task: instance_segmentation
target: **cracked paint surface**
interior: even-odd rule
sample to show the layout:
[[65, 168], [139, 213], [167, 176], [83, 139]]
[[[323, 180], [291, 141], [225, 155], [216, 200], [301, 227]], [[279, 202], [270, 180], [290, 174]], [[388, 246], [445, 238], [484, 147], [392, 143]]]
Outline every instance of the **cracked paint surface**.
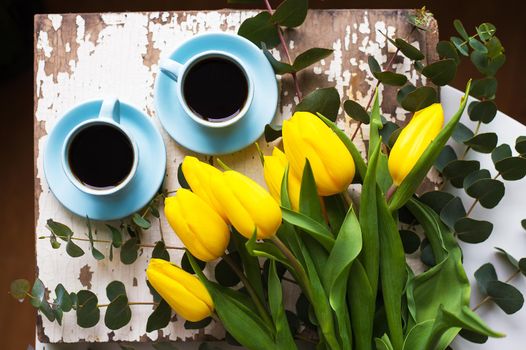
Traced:
[[[163, 130], [155, 114], [153, 88], [158, 69], [158, 61], [185, 40], [198, 33], [213, 31], [235, 32], [243, 20], [254, 15], [253, 11], [224, 10], [205, 12], [174, 12], [38, 15], [35, 19], [35, 156], [36, 236], [47, 235], [45, 220], [52, 218], [71, 227], [77, 237], [86, 233], [85, 220], [70, 213], [61, 206], [49, 190], [43, 173], [42, 154], [49, 133], [61, 116], [76, 105], [87, 100], [113, 95], [145, 112], [160, 130], [167, 148], [167, 171], [166, 188], [172, 190], [177, 188], [176, 168], [188, 152], [177, 145]], [[367, 55], [373, 55], [383, 66], [395, 51], [379, 30], [391, 36], [406, 37], [410, 30], [404, 19], [408, 11], [321, 10], [310, 12], [305, 23], [297, 30], [286, 30], [285, 35], [292, 58], [311, 47], [325, 47], [334, 49], [334, 54], [299, 73], [300, 84], [305, 94], [317, 87], [335, 86], [343, 99], [351, 98], [365, 106], [376, 82], [367, 65]], [[113, 280], [120, 280], [126, 284], [129, 301], [150, 301], [151, 296], [145, 282], [145, 268], [151, 254], [151, 248], [144, 248], [133, 265], [123, 265], [118, 259], [118, 249], [112, 263], [107, 258], [98, 262], [89, 253], [89, 246], [80, 244], [87, 254], [79, 258], [70, 258], [62, 247], [53, 251], [48, 241], [36, 239], [39, 276], [50, 290], [62, 282], [68, 291], [76, 291], [88, 287], [97, 294], [101, 303], [106, 303], [105, 286]], [[39, 317], [37, 333], [40, 339], [50, 342], [76, 342], [82, 339], [89, 342], [123, 341], [190, 340], [199, 338], [199, 331], [183, 329], [184, 320], [174, 317], [166, 329], [149, 333], [145, 331], [146, 320], [152, 311], [151, 306], [132, 306], [133, 315], [130, 324], [122, 329], [110, 332], [101, 320], [97, 326], [84, 330], [77, 326], [74, 312], [64, 314], [63, 327]], [[233, 167], [262, 183], [262, 170], [254, 146], [221, 159]], [[289, 76], [280, 78], [281, 98], [275, 123], [291, 116], [297, 101], [291, 80]], [[403, 123], [407, 116], [403, 110], [395, 108], [395, 88], [383, 88], [382, 110], [386, 118]], [[395, 59], [392, 69], [410, 76], [410, 81], [417, 85], [425, 84], [415, 72], [410, 61], [400, 56]], [[427, 37], [417, 32], [410, 41], [425, 51], [436, 44], [437, 32]], [[161, 212], [161, 223], [167, 245], [177, 246], [181, 244], [168, 225]], [[338, 125], [350, 134], [358, 125], [340, 111]], [[143, 243], [153, 243], [160, 239], [159, 225], [155, 224], [143, 236]], [[216, 338], [224, 338], [224, 331], [216, 322], [205, 328], [204, 334]], [[366, 125], [355, 142], [363, 152], [367, 143], [368, 133]], [[294, 311], [295, 290], [286, 287], [286, 307]], [[99, 239], [109, 239], [110, 235], [102, 224], [95, 224]], [[269, 144], [260, 139], [259, 144], [264, 152], [268, 154], [279, 141]], [[172, 261], [178, 263], [181, 257], [181, 251], [170, 251]], [[95, 246], [107, 256], [109, 247], [97, 242]], [[271, 51], [277, 58], [285, 56], [279, 48]]]

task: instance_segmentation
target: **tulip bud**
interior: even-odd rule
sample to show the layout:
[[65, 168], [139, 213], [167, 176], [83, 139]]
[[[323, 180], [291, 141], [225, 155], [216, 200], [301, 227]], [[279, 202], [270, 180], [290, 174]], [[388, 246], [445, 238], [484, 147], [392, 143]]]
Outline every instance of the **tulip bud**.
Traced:
[[222, 205], [217, 200], [214, 196], [214, 193], [211, 187], [210, 182], [211, 177], [222, 173], [221, 171], [207, 163], [199, 161], [197, 158], [190, 156], [185, 156], [185, 157], [182, 163], [182, 170], [186, 180], [192, 191], [212, 207], [224, 220], [228, 222], [227, 216]]
[[175, 196], [169, 197], [165, 199], [165, 215], [170, 225], [187, 249], [197, 258], [203, 261], [211, 261], [216, 259], [224, 254], [229, 242], [230, 236], [229, 228], [223, 219], [203, 200], [195, 194], [188, 190], [184, 189], [179, 189]]
[[411, 120], [400, 133], [389, 154], [388, 166], [393, 182], [396, 186], [400, 185], [405, 178], [411, 171], [428, 146], [441, 131], [444, 121], [444, 116], [442, 107], [439, 103], [435, 103], [415, 113]]
[[353, 158], [343, 143], [333, 131], [314, 114], [307, 112], [296, 112], [290, 119], [284, 121], [282, 130], [284, 149], [291, 168], [297, 178], [301, 178], [307, 158], [312, 168], [319, 196], [325, 196], [332, 195], [346, 190], [354, 177], [355, 169]]
[[199, 321], [211, 315], [214, 308], [212, 299], [206, 288], [198, 278], [165, 260], [152, 258], [149, 263], [146, 271], [147, 279], [152, 286], [159, 294], [170, 306], [175, 312], [187, 320], [193, 322]]
[[251, 238], [255, 229], [258, 240], [268, 238], [274, 235], [281, 223], [281, 210], [278, 204], [267, 191], [253, 180], [238, 172], [230, 170], [220, 174], [223, 176], [213, 176], [212, 181], [214, 189], [214, 194], [224, 207], [230, 222], [235, 229], [247, 238]]
[[[264, 156], [264, 177], [270, 193], [275, 200], [279, 203], [281, 203], [281, 187], [285, 170], [288, 165], [288, 161], [285, 154], [279, 149], [275, 147], [272, 152], [272, 156]], [[301, 182], [289, 168], [288, 185], [288, 191], [292, 209], [297, 211], [299, 208], [299, 202]]]

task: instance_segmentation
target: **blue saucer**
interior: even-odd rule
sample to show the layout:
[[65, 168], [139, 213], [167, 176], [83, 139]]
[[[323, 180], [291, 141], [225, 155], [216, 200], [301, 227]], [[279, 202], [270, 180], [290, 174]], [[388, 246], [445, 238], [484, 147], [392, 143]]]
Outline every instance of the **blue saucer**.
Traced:
[[214, 50], [224, 51], [236, 56], [245, 64], [248, 74], [252, 77], [254, 86], [254, 97], [250, 108], [246, 115], [238, 122], [230, 127], [220, 128], [210, 128], [200, 125], [188, 116], [180, 104], [177, 97], [176, 84], [168, 75], [159, 71], [156, 79], [155, 90], [155, 105], [157, 114], [164, 128], [178, 144], [194, 152], [210, 155], [226, 154], [238, 151], [253, 143], [262, 135], [265, 125], [271, 122], [276, 112], [278, 99], [278, 88], [274, 71], [267, 59], [259, 48], [248, 40], [240, 36], [226, 33], [209, 33], [198, 35], [186, 41], [173, 52], [169, 57], [183, 64], [191, 57], [203, 51]]
[[130, 215], [141, 209], [152, 199], [159, 189], [164, 179], [166, 168], [166, 151], [161, 135], [149, 118], [140, 111], [127, 104], [120, 102], [120, 123], [132, 136], [136, 142], [139, 154], [137, 172], [128, 185], [120, 191], [112, 195], [104, 196], [98, 196], [84, 193], [72, 184], [63, 170], [61, 154], [64, 140], [70, 131], [78, 124], [89, 119], [97, 118], [101, 107], [102, 100], [87, 102], [77, 106], [65, 114], [57, 123], [49, 135], [44, 154], [44, 171], [46, 179], [51, 190], [62, 205], [77, 215], [95, 220], [116, 220]]

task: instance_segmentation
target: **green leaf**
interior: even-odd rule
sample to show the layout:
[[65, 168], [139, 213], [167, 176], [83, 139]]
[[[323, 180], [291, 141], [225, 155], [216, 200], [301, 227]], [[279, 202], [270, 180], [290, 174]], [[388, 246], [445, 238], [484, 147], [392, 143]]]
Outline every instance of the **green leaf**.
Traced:
[[69, 227], [64, 224], [55, 221], [51, 219], [48, 219], [46, 223], [46, 227], [55, 235], [65, 241], [68, 241], [73, 234], [73, 232]]
[[59, 283], [55, 288], [55, 292], [56, 298], [54, 302], [59, 306], [61, 310], [65, 312], [69, 312], [72, 309], [73, 305], [73, 300], [72, 300], [70, 295], [66, 290], [63, 285]]
[[510, 157], [501, 160], [495, 163], [495, 168], [499, 172], [503, 179], [510, 181], [513, 181], [521, 179], [526, 175], [526, 158], [518, 157]]
[[464, 144], [468, 145], [474, 150], [481, 153], [491, 153], [495, 148], [497, 144], [498, 140], [497, 134], [492, 132], [488, 133], [481, 133], [476, 135], [470, 139], [465, 141]]
[[505, 186], [501, 181], [493, 179], [482, 179], [475, 182], [470, 186], [466, 190], [467, 194], [474, 198], [478, 199], [481, 205], [485, 208], [491, 209], [498, 205], [505, 193]]
[[490, 39], [494, 35], [496, 31], [496, 27], [493, 24], [489, 23], [483, 23], [476, 28], [476, 29], [479, 36], [481, 40], [486, 41]]
[[156, 258], [168, 261], [170, 261], [170, 255], [167, 249], [166, 248], [164, 241], [157, 241], [152, 252], [152, 258]]
[[296, 71], [300, 71], [311, 65], [332, 54], [334, 50], [330, 49], [320, 48], [311, 48], [300, 54], [296, 58], [293, 63], [293, 67]]
[[272, 16], [271, 21], [276, 24], [287, 27], [291, 28], [300, 26], [304, 21], [306, 17], [308, 9], [308, 0], [284, 0], [277, 8]]
[[465, 56], [468, 56], [469, 54], [469, 47], [467, 41], [465, 41], [460, 38], [453, 36], [449, 38], [451, 42], [456, 48], [459, 52], [461, 54]]
[[400, 38], [396, 38], [394, 41], [390, 40], [405, 56], [412, 60], [418, 61], [424, 59], [425, 57], [423, 53], [418, 49], [414, 46], [410, 44], [406, 41]]
[[428, 206], [432, 209], [439, 215], [442, 210], [454, 197], [451, 193], [447, 192], [439, 191], [432, 191], [424, 193], [420, 196], [419, 200]]
[[407, 78], [405, 75], [396, 73], [389, 71], [385, 71], [381, 72], [374, 72], [373, 75], [382, 83], [386, 85], [398, 86], [402, 86], [407, 82]]
[[128, 299], [126, 295], [119, 295], [112, 301], [110, 303], [106, 310], [104, 321], [107, 327], [112, 330], [116, 330], [121, 328], [125, 326], [130, 322], [131, 318], [131, 310], [128, 304]]
[[150, 221], [145, 218], [137, 213], [134, 213], [132, 217], [132, 219], [135, 224], [143, 229], [147, 230], [148, 229], [152, 226], [151, 225]]
[[487, 179], [491, 178], [491, 175], [488, 169], [481, 169], [481, 170], [475, 171], [471, 173], [464, 178], [463, 185], [463, 189], [467, 189], [477, 181], [483, 179]]
[[74, 257], [79, 257], [83, 255], [84, 255], [84, 251], [77, 245], [71, 240], [68, 240], [67, 244], [66, 245], [66, 251], [69, 256]]
[[466, 31], [462, 23], [459, 19], [455, 19], [453, 23], [454, 26], [456, 30], [464, 40], [468, 40], [469, 36]]
[[410, 84], [406, 84], [404, 87], [400, 88], [397, 94], [397, 102], [402, 105], [402, 101], [406, 98], [408, 94], [416, 90], [416, 87], [413, 85], [409, 83]]
[[471, 173], [480, 169], [480, 162], [475, 160], [459, 160], [450, 161], [443, 170], [443, 175], [450, 179], [452, 185], [458, 188], [462, 187], [464, 178]]
[[470, 95], [476, 98], [480, 99], [484, 99], [491, 100], [495, 98], [497, 87], [497, 80], [493, 77], [486, 77], [478, 80], [474, 80], [471, 86]]
[[479, 268], [474, 274], [476, 280], [478, 285], [481, 292], [485, 295], [487, 294], [487, 289], [489, 282], [494, 281], [498, 281], [498, 277], [496, 271], [494, 267], [491, 263], [486, 263]]
[[480, 220], [476, 220], [471, 218], [466, 217], [462, 218], [455, 222], [454, 227], [456, 233], [459, 239], [465, 242], [474, 244], [483, 242], [489, 238], [493, 229], [493, 224], [487, 221]]
[[455, 197], [449, 201], [443, 208], [440, 213], [440, 217], [442, 221], [450, 228], [454, 228], [455, 223], [461, 218], [466, 216], [466, 212], [461, 200], [459, 197]]
[[295, 111], [307, 111], [315, 114], [319, 113], [325, 116], [331, 120], [331, 121], [335, 121], [337, 117], [340, 104], [340, 97], [337, 91], [333, 86], [329, 88], [321, 88], [317, 89], [306, 96], [303, 99], [298, 105], [296, 105]]
[[106, 288], [106, 292], [107, 296], [110, 301], [110, 302], [114, 300], [118, 297], [122, 295], [126, 296], [126, 292], [124, 284], [120, 281], [113, 281], [108, 284]]
[[106, 227], [109, 229], [112, 236], [112, 243], [113, 247], [117, 248], [121, 246], [122, 244], [122, 235], [121, 231], [113, 226], [106, 224]]
[[148, 318], [146, 328], [146, 332], [150, 332], [164, 328], [169, 324], [171, 317], [171, 309], [167, 302], [162, 299], [159, 304]]
[[409, 92], [401, 102], [403, 108], [409, 111], [415, 112], [424, 108], [438, 101], [436, 90], [432, 87], [424, 86], [425, 87], [420, 87], [411, 92]]
[[498, 306], [507, 314], [513, 314], [520, 310], [524, 303], [524, 298], [521, 292], [513, 286], [504, 282], [498, 281], [490, 281], [487, 285], [487, 293]]
[[519, 269], [519, 264], [517, 260], [510, 254], [503, 249], [501, 248], [495, 247], [495, 248], [502, 256], [503, 254], [506, 259], [514, 268]]
[[125, 242], [121, 247], [120, 254], [120, 259], [123, 264], [128, 265], [133, 263], [137, 259], [139, 246], [137, 238], [131, 238]]
[[325, 226], [305, 215], [286, 208], [282, 207], [282, 212], [283, 220], [301, 229], [310, 235], [320, 243], [326, 250], [330, 252], [335, 242], [329, 229]]
[[293, 269], [286, 257], [283, 254], [275, 245], [268, 242], [256, 242], [256, 235], [254, 234], [251, 239], [246, 241], [245, 246], [247, 251], [251, 256], [256, 257], [262, 257], [278, 261], [286, 266], [291, 270]]
[[274, 321], [276, 333], [276, 347], [280, 349], [297, 349], [296, 345], [292, 336], [284, 308], [282, 287], [277, 273], [275, 261], [271, 261], [268, 278], [268, 298], [271, 314]]
[[352, 119], [356, 120], [365, 124], [369, 124], [370, 120], [370, 116], [360, 104], [352, 100], [346, 100], [343, 105], [343, 107], [345, 111]]
[[419, 247], [421, 242], [419, 237], [415, 232], [408, 230], [400, 230], [400, 234], [405, 253], [407, 254], [411, 254], [417, 251]]
[[[38, 308], [39, 311], [51, 322], [55, 321], [55, 313], [48, 302], [45, 299], [40, 305]], [[58, 323], [60, 324], [62, 319], [62, 315], [60, 310], [58, 313], [59, 317]]]
[[512, 152], [510, 146], [507, 144], [501, 144], [492, 151], [491, 157], [494, 164], [506, 158], [508, 158], [512, 156]]
[[269, 143], [281, 137], [282, 137], [282, 127], [281, 125], [267, 124], [265, 126], [264, 132], [265, 140], [268, 144]]
[[10, 285], [10, 293], [13, 297], [13, 298], [21, 300], [25, 299], [31, 288], [29, 281], [25, 279], [17, 279], [13, 281], [12, 281]]
[[317, 191], [314, 175], [309, 160], [307, 159], [304, 166], [303, 173], [301, 177], [300, 199], [299, 212], [304, 215], [309, 217], [322, 225], [326, 226], [326, 222]]
[[447, 41], [439, 41], [436, 47], [436, 50], [439, 55], [440, 59], [453, 59], [457, 65], [460, 63], [460, 58], [457, 51], [455, 47], [451, 42]]
[[473, 137], [474, 135], [473, 131], [465, 125], [463, 123], [459, 122], [454, 129], [452, 134], [452, 138], [456, 141], [460, 143], [463, 143]]
[[248, 18], [242, 23], [238, 30], [238, 35], [244, 37], [252, 42], [256, 45], [261, 48], [263, 47], [262, 43], [269, 49], [276, 47], [280, 42], [278, 33], [278, 29], [275, 24], [271, 21], [271, 17], [270, 13], [265, 11], [266, 12], [261, 12], [254, 17]]
[[494, 101], [490, 100], [485, 101], [475, 101], [471, 102], [468, 108], [468, 112], [469, 116], [472, 121], [480, 121], [483, 123], [489, 123], [493, 120], [496, 115], [497, 111], [497, 107]]
[[526, 155], [526, 136], [519, 136], [516, 140], [515, 147], [516, 151], [523, 156]]
[[369, 55], [368, 58], [368, 64], [371, 72], [374, 76], [374, 73], [381, 72], [382, 69], [381, 68], [378, 62], [374, 57], [374, 56]]
[[268, 50], [264, 49], [263, 48], [263, 52], [271, 64], [274, 70], [275, 74], [280, 75], [297, 72], [296, 71], [296, 70], [292, 65], [277, 60]]
[[437, 158], [434, 165], [436, 169], [440, 172], [443, 172], [444, 168], [451, 162], [455, 160], [457, 160], [457, 156], [454, 150], [451, 146], [447, 145], [446, 145], [441, 152]]
[[184, 175], [182, 168], [182, 162], [178, 165], [177, 174], [177, 179], [179, 184], [181, 188], [188, 189], [190, 190], [191, 189]]
[[478, 52], [485, 54], [489, 53], [488, 52], [488, 50], [485, 45], [478, 40], [474, 38], [470, 38], [469, 40], [469, 44], [472, 48]]
[[82, 290], [77, 293], [78, 305], [76, 311], [77, 319], [77, 323], [80, 327], [85, 328], [89, 328], [95, 326], [98, 322], [100, 318], [100, 310], [98, 306], [98, 299], [96, 295], [92, 292], [88, 290]]
[[522, 219], [524, 220], [521, 220], [521, 224], [522, 228], [526, 230], [526, 219]]
[[422, 74], [429, 78], [435, 85], [443, 86], [450, 83], [455, 77], [457, 69], [457, 65], [454, 59], [445, 59], [430, 64], [423, 68]]
[[[189, 273], [194, 274], [194, 271], [189, 261], [188, 255], [189, 257], [190, 253], [186, 250], [183, 255], [181, 259], [181, 268], [185, 271]], [[194, 257], [194, 259], [200, 268], [200, 269], [204, 269], [206, 265], [206, 262], [199, 260], [198, 259]]]
[[488, 336], [479, 334], [471, 331], [469, 330], [462, 329], [461, 331], [460, 329], [459, 335], [463, 338], [473, 343], [479, 344], [483, 344], [487, 342], [488, 338]]
[[521, 258], [519, 261], [518, 266], [519, 264], [519, 269], [524, 276], [526, 276], [526, 258]]
[[[227, 287], [232, 287], [237, 285], [240, 281], [239, 277], [235, 272], [225, 260], [226, 259], [221, 259], [215, 267], [214, 274], [216, 281], [221, 285]], [[228, 254], [228, 258], [232, 260], [232, 262], [239, 266], [241, 265], [241, 259], [239, 253], [236, 252]]]
[[373, 326], [375, 310], [375, 294], [371, 288], [367, 274], [360, 260], [355, 260], [351, 266], [347, 290], [351, 317], [352, 328], [356, 345], [356, 349], [360, 350], [365, 349], [370, 349], [371, 345], [371, 339], [373, 335]]
[[211, 323], [212, 319], [211, 317], [207, 317], [200, 321], [194, 322], [189, 321], [185, 321], [184, 326], [185, 329], [202, 329], [206, 327]]

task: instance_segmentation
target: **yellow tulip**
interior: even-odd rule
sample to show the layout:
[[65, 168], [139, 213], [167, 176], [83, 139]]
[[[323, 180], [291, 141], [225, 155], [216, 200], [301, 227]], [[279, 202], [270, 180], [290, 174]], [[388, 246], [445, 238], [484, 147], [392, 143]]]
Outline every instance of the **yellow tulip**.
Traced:
[[267, 191], [253, 180], [238, 172], [230, 170], [223, 173], [219, 176], [211, 177], [215, 195], [224, 207], [230, 222], [236, 229], [240, 233], [247, 238], [251, 238], [255, 229], [258, 240], [268, 238], [274, 235], [281, 223], [281, 210], [278, 204]]
[[182, 170], [186, 180], [193, 192], [206, 202], [227, 222], [227, 216], [222, 205], [217, 200], [214, 196], [210, 183], [211, 177], [222, 173], [221, 171], [207, 163], [199, 161], [197, 158], [190, 156], [185, 156], [182, 165]]
[[191, 191], [184, 189], [179, 189], [175, 196], [169, 197], [165, 199], [165, 215], [170, 225], [185, 246], [194, 256], [203, 261], [212, 261], [223, 255], [228, 245], [230, 237], [229, 228], [223, 219], [203, 200]]
[[313, 114], [308, 112], [297, 112], [288, 120], [284, 121], [282, 130], [284, 149], [292, 170], [299, 179], [302, 175], [306, 160], [308, 159], [312, 168], [319, 195], [324, 196], [332, 195], [346, 190], [355, 175], [355, 166], [351, 155], [343, 143], [329, 127]]
[[170, 306], [175, 312], [187, 320], [193, 322], [199, 321], [211, 315], [214, 309], [212, 298], [206, 288], [198, 278], [165, 260], [152, 258], [149, 263], [146, 271], [147, 279], [152, 286], [159, 294]]
[[425, 150], [438, 134], [442, 128], [444, 121], [444, 116], [442, 106], [438, 103], [436, 103], [416, 112], [410, 122], [404, 128], [401, 132], [391, 150], [388, 162], [388, 166], [393, 182], [396, 186], [400, 185], [413, 168]]
[[[270, 193], [275, 200], [279, 203], [281, 203], [281, 186], [285, 170], [288, 164], [288, 161], [285, 154], [279, 149], [275, 147], [272, 152], [272, 156], [264, 156], [264, 177]], [[301, 182], [289, 168], [288, 185], [288, 191], [292, 209], [297, 211], [299, 208], [299, 202]]]

